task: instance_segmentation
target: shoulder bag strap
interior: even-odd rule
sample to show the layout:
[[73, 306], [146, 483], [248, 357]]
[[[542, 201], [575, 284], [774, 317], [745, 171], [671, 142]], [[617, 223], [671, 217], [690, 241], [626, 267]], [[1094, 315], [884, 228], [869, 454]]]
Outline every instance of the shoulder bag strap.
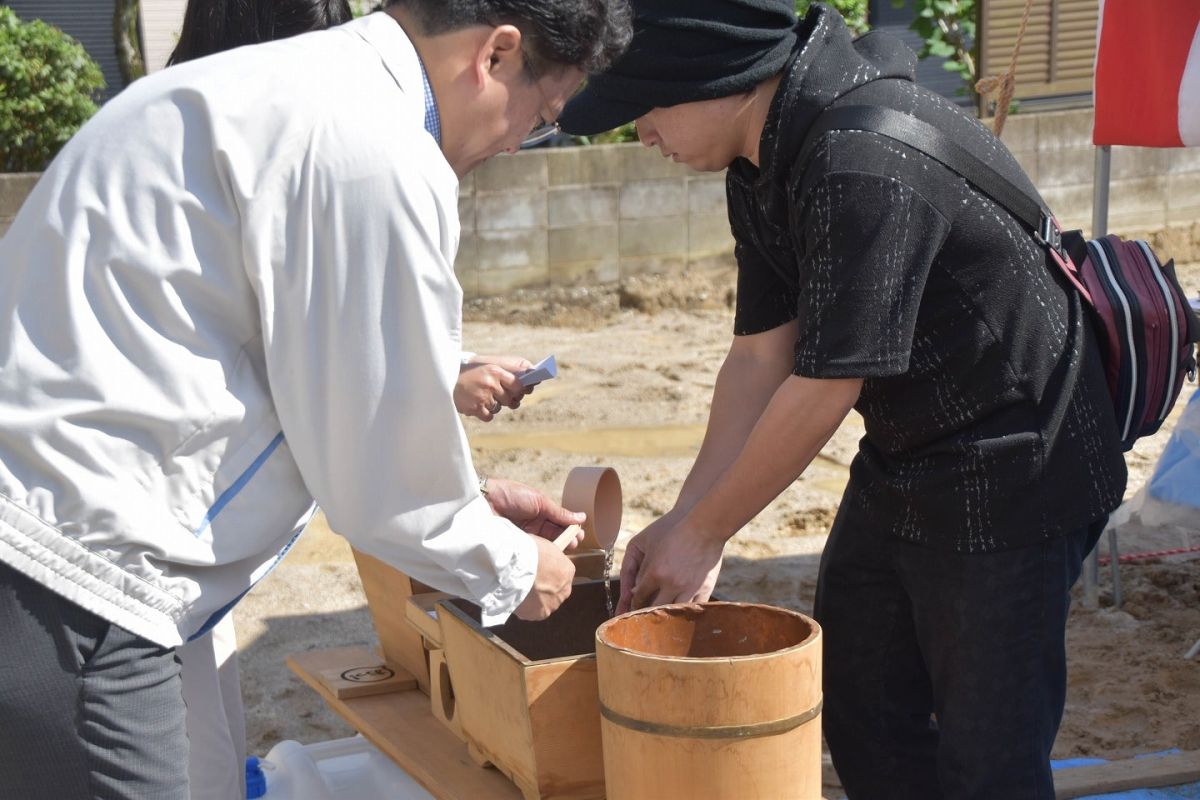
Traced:
[[1064, 234], [1050, 211], [1037, 196], [1019, 187], [937, 128], [911, 115], [887, 107], [863, 105], [847, 105], [827, 109], [814, 121], [795, 163], [805, 165], [821, 137], [834, 130], [858, 130], [883, 135], [920, 151], [957, 173], [975, 188], [1005, 209], [1030, 230], [1038, 243], [1047, 247], [1056, 265], [1090, 304], [1092, 300], [1076, 266], [1087, 252], [1081, 249], [1084, 239], [1075, 232], [1068, 234], [1069, 249], [1064, 243]]
[[797, 163], [805, 164], [822, 135], [835, 130], [859, 130], [883, 135], [914, 148], [941, 163], [965, 179], [975, 188], [1003, 207], [1032, 231], [1039, 242], [1062, 254], [1061, 232], [1051, 213], [1039, 199], [1014, 184], [994, 169], [935, 127], [906, 113], [880, 106], [849, 105], [827, 109], [814, 122], [801, 149]]

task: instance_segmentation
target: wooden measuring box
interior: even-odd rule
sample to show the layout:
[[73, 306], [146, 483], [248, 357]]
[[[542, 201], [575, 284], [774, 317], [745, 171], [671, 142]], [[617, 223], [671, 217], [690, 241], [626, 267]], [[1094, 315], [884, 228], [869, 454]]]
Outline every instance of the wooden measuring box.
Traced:
[[[512, 617], [504, 626], [482, 627], [477, 605], [429, 589], [396, 570], [359, 552], [355, 553], [385, 661], [412, 674], [429, 700], [432, 715], [462, 741], [476, 765], [490, 764], [514, 782], [526, 800], [599, 800], [605, 793], [595, 655], [595, 629], [608, 618], [603, 579], [587, 579], [587, 575], [603, 575], [604, 551], [585, 551], [574, 555], [578, 576], [570, 598], [546, 621], [528, 622]], [[619, 585], [613, 580], [613, 602], [619, 597]]]
[[[604, 797], [604, 778], [595, 655], [595, 630], [607, 617], [603, 580], [576, 584], [568, 601], [545, 622], [527, 622], [512, 617], [505, 625], [484, 628], [479, 622], [479, 609], [465, 600], [449, 599], [437, 605], [454, 706], [452, 717], [477, 762], [491, 763], [518, 786], [526, 800], [597, 800]], [[614, 582], [614, 598], [620, 593]]]

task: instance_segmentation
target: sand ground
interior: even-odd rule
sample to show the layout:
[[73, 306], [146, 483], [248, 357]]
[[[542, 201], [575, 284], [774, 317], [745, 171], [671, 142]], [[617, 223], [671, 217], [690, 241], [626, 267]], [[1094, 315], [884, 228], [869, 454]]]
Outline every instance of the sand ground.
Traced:
[[[519, 353], [535, 361], [554, 352], [560, 365], [560, 377], [540, 387], [516, 412], [505, 411], [493, 423], [466, 422], [480, 473], [523, 480], [557, 497], [569, 469], [580, 464], [609, 464], [620, 472], [625, 498], [621, 544], [671, 506], [702, 437], [716, 372], [728, 347], [732, 325], [732, 271], [634, 279], [615, 287], [541, 291], [473, 303], [467, 308], [466, 346], [481, 352]], [[1200, 749], [1200, 659], [1185, 661], [1182, 654], [1200, 637], [1200, 563], [1181, 555], [1121, 566], [1124, 605], [1114, 609], [1110, 571], [1101, 570], [1099, 610], [1074, 605], [1068, 629], [1070, 680], [1066, 712], [1054, 756], [1119, 758], [1169, 748]], [[235, 609], [251, 753], [263, 754], [281, 739], [314, 742], [353, 734], [283, 664], [287, 654], [308, 649], [374, 643], [374, 634], [348, 546], [318, 519], [291, 555]], [[718, 590], [726, 597], [811, 611], [818, 561], [863, 425], [852, 414], [809, 470], [731, 542]], [[1200, 519], [1189, 529], [1144, 527], [1136, 518], [1117, 532], [1122, 552], [1141, 552], [1200, 544]], [[1146, 482], [1167, 439], [1170, 422], [1162, 434], [1143, 440], [1129, 456], [1131, 496]], [[1183, 269], [1182, 281], [1193, 295], [1200, 286], [1200, 263]]]

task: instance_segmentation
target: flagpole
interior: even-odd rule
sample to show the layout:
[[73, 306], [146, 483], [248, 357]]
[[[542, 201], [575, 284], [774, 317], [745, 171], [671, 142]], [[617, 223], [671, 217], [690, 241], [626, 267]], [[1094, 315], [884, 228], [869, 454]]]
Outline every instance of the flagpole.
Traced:
[[[1109, 196], [1111, 173], [1111, 145], [1097, 146], [1095, 154], [1092, 228], [1092, 238], [1104, 237], [1108, 232]], [[1098, 590], [1099, 568], [1099, 542], [1085, 560], [1083, 572], [1083, 603], [1085, 607], [1095, 609], [1099, 604]], [[1111, 559], [1114, 597], [1114, 606], [1119, 608], [1122, 602], [1118, 567], [1116, 533], [1110, 528], [1108, 534]]]
[[1093, 238], [1099, 238], [1107, 234], [1107, 230], [1109, 211], [1109, 194], [1111, 170], [1111, 146], [1107, 145], [1097, 146], [1095, 156], [1093, 207], [1092, 227], [1093, 231]]

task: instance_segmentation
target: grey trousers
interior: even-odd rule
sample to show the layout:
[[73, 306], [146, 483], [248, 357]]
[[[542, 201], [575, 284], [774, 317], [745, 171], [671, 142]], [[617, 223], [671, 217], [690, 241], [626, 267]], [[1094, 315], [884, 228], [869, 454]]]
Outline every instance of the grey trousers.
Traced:
[[73, 800], [188, 800], [188, 751], [179, 664], [173, 649], [160, 647], [78, 607], [0, 562], [0, 794], [3, 798]]

